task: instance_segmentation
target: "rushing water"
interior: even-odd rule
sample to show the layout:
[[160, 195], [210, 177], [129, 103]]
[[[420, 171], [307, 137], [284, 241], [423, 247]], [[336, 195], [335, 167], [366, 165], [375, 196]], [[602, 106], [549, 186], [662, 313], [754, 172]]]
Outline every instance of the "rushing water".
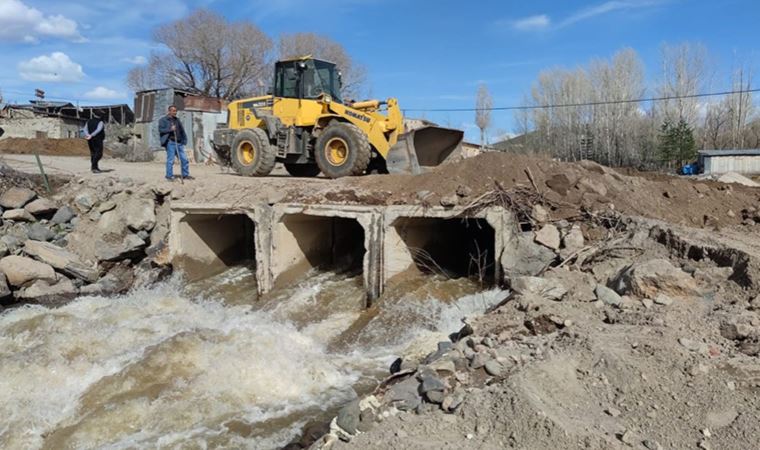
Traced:
[[298, 284], [257, 298], [254, 274], [241, 266], [207, 280], [187, 286], [177, 277], [151, 290], [139, 290], [117, 299], [83, 297], [58, 309], [27, 305], [0, 314], [0, 448], [18, 449], [107, 448], [278, 448], [297, 436], [304, 425], [362, 393], [371, 390], [386, 372], [390, 362], [413, 341], [453, 332], [461, 326], [460, 318], [502, 300], [501, 290], [483, 291], [467, 280], [408, 279], [370, 308], [365, 310], [360, 276], [315, 272]]

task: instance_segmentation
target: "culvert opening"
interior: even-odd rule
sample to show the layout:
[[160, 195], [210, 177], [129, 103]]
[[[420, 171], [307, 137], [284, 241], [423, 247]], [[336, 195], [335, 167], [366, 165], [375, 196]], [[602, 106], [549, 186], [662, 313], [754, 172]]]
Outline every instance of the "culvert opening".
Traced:
[[496, 277], [495, 270], [495, 231], [485, 219], [473, 218], [430, 218], [409, 217], [396, 219], [393, 223], [393, 230], [399, 237], [386, 256], [391, 266], [389, 276], [411, 269], [428, 274], [437, 274], [450, 278], [469, 278], [490, 284], [494, 283]]
[[232, 267], [241, 266], [255, 267], [255, 257], [254, 222], [245, 214], [224, 214], [205, 213], [201, 214], [187, 214], [179, 222], [179, 251], [175, 263], [185, 274], [189, 281], [193, 281], [208, 277], [219, 273]]
[[363, 263], [365, 252], [365, 232], [358, 220], [351, 218], [311, 215], [298, 213], [285, 215], [276, 227], [273, 260], [275, 284], [280, 285], [294, 281], [310, 270], [343, 272], [357, 275], [362, 273]]

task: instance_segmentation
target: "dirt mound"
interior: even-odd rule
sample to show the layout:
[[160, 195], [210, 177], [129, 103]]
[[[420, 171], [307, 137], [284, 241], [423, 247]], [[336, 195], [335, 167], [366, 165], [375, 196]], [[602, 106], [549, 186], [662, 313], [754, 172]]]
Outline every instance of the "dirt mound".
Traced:
[[[466, 206], [493, 192], [527, 188], [538, 194], [551, 209], [552, 220], [577, 216], [582, 211], [592, 212], [612, 209], [622, 213], [664, 220], [673, 223], [699, 227], [716, 227], [742, 224], [744, 209], [760, 200], [760, 189], [733, 184], [694, 180], [684, 177], [661, 175], [649, 178], [646, 174], [627, 176], [590, 161], [571, 163], [520, 155], [493, 152], [484, 154], [456, 163], [444, 165], [431, 172], [419, 175], [377, 175], [333, 181], [330, 190], [343, 191], [351, 189], [383, 195], [386, 204], [411, 204], [438, 205], [455, 200], [459, 206]], [[324, 192], [299, 195], [295, 200], [323, 202], [328, 200]]]
[[0, 141], [0, 153], [13, 154], [33, 154], [36, 152], [41, 155], [74, 156], [89, 156], [89, 148], [86, 140], [82, 139], [69, 138], [65, 139], [37, 138], [7, 138]]

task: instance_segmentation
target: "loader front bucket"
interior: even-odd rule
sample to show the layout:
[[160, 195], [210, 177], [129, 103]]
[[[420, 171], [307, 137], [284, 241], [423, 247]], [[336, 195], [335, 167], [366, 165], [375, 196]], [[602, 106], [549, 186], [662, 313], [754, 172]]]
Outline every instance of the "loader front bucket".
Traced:
[[464, 131], [432, 126], [427, 126], [410, 131], [400, 136], [398, 141], [389, 151], [386, 157], [386, 164], [389, 174], [419, 174], [430, 168], [440, 165], [454, 154], [460, 147], [464, 135]]

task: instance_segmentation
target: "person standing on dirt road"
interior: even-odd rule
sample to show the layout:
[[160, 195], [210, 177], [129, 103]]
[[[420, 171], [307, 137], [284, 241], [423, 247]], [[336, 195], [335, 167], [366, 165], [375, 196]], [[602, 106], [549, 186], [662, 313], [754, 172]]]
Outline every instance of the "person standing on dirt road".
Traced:
[[97, 115], [86, 121], [82, 131], [86, 140], [87, 140], [91, 158], [91, 169], [92, 173], [102, 173], [99, 167], [99, 162], [103, 155], [103, 144], [105, 137], [104, 123]]
[[175, 105], [171, 105], [168, 109], [168, 114], [160, 119], [158, 124], [161, 146], [165, 148], [167, 152], [166, 169], [165, 178], [169, 181], [173, 181], [173, 166], [175, 154], [179, 157], [181, 165], [181, 177], [185, 180], [192, 180], [193, 178], [189, 173], [189, 162], [184, 149], [187, 142], [187, 136], [181, 122], [177, 117], [177, 109]]

